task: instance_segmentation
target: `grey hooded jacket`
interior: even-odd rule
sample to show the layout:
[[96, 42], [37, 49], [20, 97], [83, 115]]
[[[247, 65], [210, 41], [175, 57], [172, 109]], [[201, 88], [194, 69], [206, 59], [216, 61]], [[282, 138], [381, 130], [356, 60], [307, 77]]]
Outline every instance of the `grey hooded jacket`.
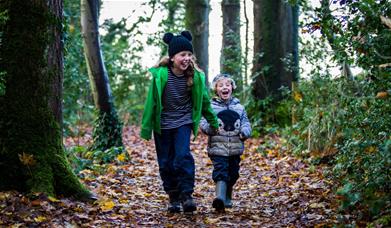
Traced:
[[[245, 110], [243, 105], [241, 105], [238, 99], [233, 97], [229, 101], [225, 102], [218, 98], [213, 98], [211, 104], [212, 107], [218, 117], [219, 125], [219, 133], [216, 135], [212, 135], [212, 130], [209, 124], [206, 119], [202, 118], [200, 124], [200, 128], [203, 132], [209, 136], [208, 143], [208, 153], [211, 155], [228, 156], [237, 155], [241, 155], [244, 150], [244, 144], [242, 140], [251, 137], [251, 126], [249, 121]], [[243, 136], [241, 140], [239, 135]]]

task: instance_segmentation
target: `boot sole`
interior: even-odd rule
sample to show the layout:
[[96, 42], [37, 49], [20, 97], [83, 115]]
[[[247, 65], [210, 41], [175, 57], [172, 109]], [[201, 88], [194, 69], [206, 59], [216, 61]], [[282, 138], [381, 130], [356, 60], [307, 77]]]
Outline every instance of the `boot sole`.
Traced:
[[224, 203], [225, 208], [232, 208], [233, 206], [232, 201], [230, 200], [226, 200], [225, 205]]
[[196, 206], [190, 205], [192, 206], [183, 207], [183, 212], [185, 213], [192, 212], [196, 211]]
[[215, 198], [213, 201], [212, 205], [214, 209], [215, 208], [218, 211], [224, 211], [225, 206], [224, 205], [224, 201], [218, 198]]
[[168, 211], [170, 213], [180, 213], [181, 211], [182, 210], [178, 207], [179, 208], [169, 208]]

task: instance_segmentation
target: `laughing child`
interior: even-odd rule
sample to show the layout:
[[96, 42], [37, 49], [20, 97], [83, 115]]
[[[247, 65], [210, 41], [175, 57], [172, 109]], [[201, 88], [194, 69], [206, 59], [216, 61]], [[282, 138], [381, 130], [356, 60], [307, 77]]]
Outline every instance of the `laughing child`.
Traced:
[[232, 208], [232, 193], [233, 187], [239, 177], [240, 157], [244, 150], [244, 141], [250, 137], [251, 133], [251, 126], [244, 108], [240, 103], [239, 99], [232, 96], [232, 92], [236, 87], [235, 81], [227, 74], [219, 74], [213, 79], [212, 88], [216, 95], [211, 102], [212, 107], [217, 115], [219, 123], [219, 128], [217, 136], [206, 119], [201, 119], [200, 127], [203, 132], [208, 135], [208, 154], [214, 166], [212, 177], [216, 185], [216, 196], [213, 201], [212, 206], [218, 211], [224, 211], [224, 208]]

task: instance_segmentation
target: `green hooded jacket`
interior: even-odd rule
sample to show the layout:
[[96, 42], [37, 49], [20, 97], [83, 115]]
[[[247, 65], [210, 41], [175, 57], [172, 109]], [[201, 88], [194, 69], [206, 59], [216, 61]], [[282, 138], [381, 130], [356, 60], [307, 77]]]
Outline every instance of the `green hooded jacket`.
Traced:
[[[152, 131], [154, 131], [161, 134], [161, 125], [160, 118], [163, 107], [162, 106], [162, 96], [168, 77], [168, 68], [164, 66], [162, 67], [152, 68], [148, 70], [152, 74], [152, 78], [144, 108], [141, 130], [140, 134], [141, 138], [148, 140], [151, 139]], [[217, 129], [218, 127], [218, 123], [216, 115], [211, 107], [208, 93], [205, 84], [205, 77], [203, 73], [194, 69], [194, 74], [192, 90], [192, 111], [193, 129], [194, 139], [196, 138], [200, 121], [202, 116], [209, 122], [211, 126]]]

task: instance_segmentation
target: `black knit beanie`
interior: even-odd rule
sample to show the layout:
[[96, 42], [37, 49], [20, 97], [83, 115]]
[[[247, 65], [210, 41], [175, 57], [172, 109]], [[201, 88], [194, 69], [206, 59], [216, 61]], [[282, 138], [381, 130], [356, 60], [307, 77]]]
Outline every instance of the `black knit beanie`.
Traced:
[[190, 32], [188, 31], [182, 31], [181, 34], [176, 36], [169, 32], [170, 33], [165, 33], [163, 37], [163, 41], [167, 44], [168, 44], [168, 51], [169, 57], [173, 57], [176, 54], [182, 51], [189, 51], [193, 54], [193, 49], [191, 41], [192, 40], [192, 36]]

